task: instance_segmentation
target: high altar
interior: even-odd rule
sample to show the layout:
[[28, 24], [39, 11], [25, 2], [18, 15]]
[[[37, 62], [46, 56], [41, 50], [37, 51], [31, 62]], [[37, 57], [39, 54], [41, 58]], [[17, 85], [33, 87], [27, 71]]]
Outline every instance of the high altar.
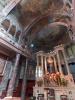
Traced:
[[67, 59], [64, 48], [64, 45], [60, 45], [53, 48], [55, 49], [49, 53], [46, 53], [42, 51], [37, 52], [36, 56], [37, 58], [36, 74], [36, 82], [34, 87], [33, 88], [33, 95], [36, 99], [37, 100], [75, 100], [75, 86], [73, 78], [70, 71]]

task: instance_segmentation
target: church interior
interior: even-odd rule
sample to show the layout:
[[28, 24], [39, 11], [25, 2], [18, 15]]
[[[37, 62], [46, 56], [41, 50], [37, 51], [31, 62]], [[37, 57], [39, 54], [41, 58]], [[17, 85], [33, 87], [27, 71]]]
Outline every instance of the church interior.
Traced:
[[0, 100], [75, 100], [75, 48], [75, 0], [0, 0]]

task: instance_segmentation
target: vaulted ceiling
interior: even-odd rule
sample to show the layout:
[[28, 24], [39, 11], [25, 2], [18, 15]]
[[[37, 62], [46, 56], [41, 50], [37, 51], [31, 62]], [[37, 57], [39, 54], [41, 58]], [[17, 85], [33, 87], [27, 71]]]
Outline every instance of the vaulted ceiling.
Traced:
[[[67, 12], [70, 8], [69, 4], [67, 2], [65, 6], [64, 1], [64, 0], [20, 0], [22, 1], [18, 4], [17, 5], [11, 12], [11, 13], [15, 14], [15, 15], [18, 19], [19, 23], [20, 22], [24, 29], [23, 33], [23, 37], [25, 44], [29, 46], [29, 48], [31, 44], [34, 44], [34, 48], [31, 48], [35, 50], [35, 49], [40, 50], [45, 50], [46, 47], [48, 51], [50, 49], [54, 46], [60, 44], [58, 43], [63, 43], [60, 41], [63, 41], [64, 36], [68, 39], [66, 36], [67, 32], [67, 25], [69, 21], [71, 21], [70, 17]], [[0, 0], [0, 6], [1, 10], [3, 6], [7, 4], [10, 0]], [[66, 0], [65, 1], [69, 1], [70, 4], [71, 2], [71, 0]], [[65, 38], [64, 42], [66, 40]]]
[[[59, 44], [60, 43], [64, 43], [64, 41], [66, 41], [66, 44], [68, 39], [67, 34], [67, 26], [62, 24], [62, 25], [60, 23], [58, 24], [52, 24], [50, 23], [60, 22], [62, 23], [64, 22], [64, 24], [68, 24], [67, 22], [67, 18], [69, 22], [70, 21], [70, 17], [65, 13], [67, 9], [69, 9], [67, 5], [65, 7], [63, 0], [22, 0], [22, 1], [19, 6], [16, 7], [20, 8], [19, 11], [22, 14], [19, 17], [19, 21], [21, 22], [24, 27], [24, 38], [26, 43], [27, 41], [28, 46], [31, 46], [31, 44], [34, 44], [34, 47], [31, 49], [34, 49], [34, 51], [41, 50], [49, 50], [54, 46]], [[63, 41], [63, 40], [65, 36], [66, 39]]]
[[27, 25], [33, 21], [34, 19], [35, 18], [41, 15], [46, 14], [51, 14], [57, 12], [61, 10], [63, 6], [63, 0], [22, 0], [21, 5], [21, 10], [20, 8], [22, 16], [20, 18], [20, 22], [21, 20], [22, 24], [26, 26]]
[[62, 7], [63, 5], [63, 0], [22, 0], [21, 4], [23, 9], [26, 11], [32, 12], [35, 13], [44, 13], [48, 11], [48, 10], [52, 10], [53, 12], [54, 9], [58, 9]]

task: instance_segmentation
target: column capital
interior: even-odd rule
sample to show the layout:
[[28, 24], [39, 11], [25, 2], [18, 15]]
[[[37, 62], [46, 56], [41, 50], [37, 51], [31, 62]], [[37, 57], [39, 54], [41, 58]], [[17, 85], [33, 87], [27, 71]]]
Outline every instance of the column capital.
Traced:
[[62, 68], [61, 69], [61, 64], [59, 54], [58, 50], [56, 53], [58, 64], [59, 68], [59, 72], [63, 75]]
[[44, 51], [40, 51], [35, 54], [38, 56], [40, 56], [44, 54]]
[[60, 44], [62, 45], [55, 46], [54, 49], [55, 52], [63, 49], [64, 48], [64, 44]]

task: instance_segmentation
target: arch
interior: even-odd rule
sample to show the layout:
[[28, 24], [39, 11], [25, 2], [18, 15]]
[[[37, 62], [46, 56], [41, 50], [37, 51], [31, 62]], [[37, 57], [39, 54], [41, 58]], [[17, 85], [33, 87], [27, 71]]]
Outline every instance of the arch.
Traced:
[[15, 34], [16, 30], [16, 26], [12, 25], [9, 31], [9, 32], [13, 37]]
[[61, 25], [67, 27], [69, 26], [65, 23], [63, 22], [54, 22], [49, 25]]
[[[31, 22], [33, 23], [31, 23], [25, 28], [24, 33], [25, 33], [24, 36], [26, 36], [30, 29], [34, 26], [35, 26], [36, 23], [40, 22], [43, 18], [47, 18], [53, 15], [47, 14], [46, 15], [42, 15], [36, 18]], [[68, 24], [64, 22], [57, 22], [53, 21], [52, 24], [55, 24], [53, 23], [57, 24], [61, 25], [61, 24], [67, 27], [68, 27]], [[69, 16], [63, 15], [60, 16], [62, 16], [64, 17], [65, 16], [68, 18], [69, 18]], [[56, 14], [56, 16], [60, 15], [59, 16], [61, 15], [60, 14]], [[53, 18], [55, 16], [54, 14]]]
[[7, 19], [3, 20], [3, 22], [1, 24], [6, 31], [8, 30], [10, 25], [10, 21]]

